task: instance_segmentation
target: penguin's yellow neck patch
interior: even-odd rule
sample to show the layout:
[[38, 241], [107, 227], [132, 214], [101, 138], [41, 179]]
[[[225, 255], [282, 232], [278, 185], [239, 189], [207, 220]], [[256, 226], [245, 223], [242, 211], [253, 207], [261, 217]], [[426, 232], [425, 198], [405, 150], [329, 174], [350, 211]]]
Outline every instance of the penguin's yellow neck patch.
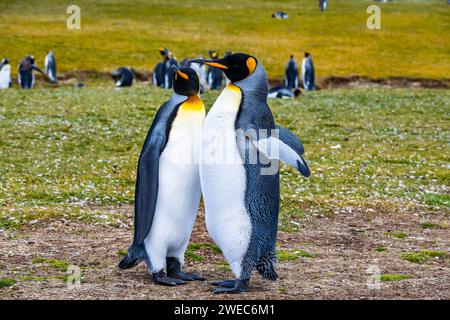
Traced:
[[234, 91], [239, 91], [240, 93], [240, 88], [235, 85], [232, 83], [230, 83], [227, 87], [227, 89]]
[[201, 99], [196, 95], [194, 96], [189, 96], [188, 98], [181, 106], [182, 109], [188, 111], [201, 111], [204, 109], [204, 105]]

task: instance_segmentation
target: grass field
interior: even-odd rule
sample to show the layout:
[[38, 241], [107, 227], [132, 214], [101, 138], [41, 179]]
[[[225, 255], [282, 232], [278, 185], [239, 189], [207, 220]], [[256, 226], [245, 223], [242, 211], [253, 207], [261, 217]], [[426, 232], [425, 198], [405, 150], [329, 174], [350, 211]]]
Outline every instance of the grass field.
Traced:
[[[251, 291], [238, 297], [227, 296], [219, 298], [270, 299], [363, 299], [383, 298], [450, 299], [448, 284], [450, 274], [449, 253], [449, 134], [450, 94], [448, 90], [365, 89], [325, 90], [311, 93], [296, 100], [270, 101], [277, 122], [293, 130], [304, 142], [312, 176], [308, 180], [284, 165], [281, 176], [281, 213], [277, 246], [280, 280], [269, 284], [253, 276]], [[39, 87], [30, 91], [12, 89], [0, 92], [0, 299], [214, 299], [209, 283], [194, 283], [172, 289], [152, 284], [144, 265], [123, 272], [115, 267], [131, 241], [136, 163], [142, 143], [155, 112], [171, 93], [139, 83], [131, 89], [114, 91], [109, 84], [96, 83], [83, 89]], [[186, 269], [203, 275], [212, 280], [231, 277], [230, 269], [205, 231], [203, 209], [200, 213], [186, 256]], [[369, 290], [367, 268], [375, 263], [380, 269], [381, 290]], [[77, 289], [66, 287], [70, 265], [80, 267], [83, 285]], [[203, 95], [206, 106], [210, 106], [218, 93]]]
[[[283, 228], [289, 228], [287, 221], [301, 217], [303, 211], [319, 210], [324, 211], [356, 205], [369, 206], [381, 205], [392, 206], [409, 204], [449, 207], [448, 189], [450, 173], [448, 141], [449, 137], [448, 126], [450, 110], [448, 90], [363, 89], [359, 90], [336, 90], [315, 92], [295, 101], [272, 101], [271, 106], [278, 123], [291, 129], [304, 141], [306, 152], [313, 174], [309, 180], [303, 179], [291, 168], [282, 167], [282, 198]], [[154, 114], [170, 93], [141, 85], [123, 91], [113, 91], [110, 87], [99, 85], [80, 90], [70, 88], [50, 89], [41, 88], [30, 91], [10, 90], [0, 92], [0, 168], [1, 206], [0, 227], [14, 227], [35, 219], [76, 216], [85, 219], [118, 221], [122, 217], [102, 213], [102, 207], [133, 204], [136, 163], [140, 149]], [[203, 97], [207, 105], [211, 105], [217, 95], [210, 93]], [[93, 211], [89, 209], [89, 215], [84, 214], [87, 205], [98, 207]]]
[[[151, 70], [160, 58], [157, 49], [162, 46], [170, 48], [179, 59], [206, 53], [207, 49], [240, 51], [255, 54], [268, 69], [271, 78], [282, 77], [287, 58], [292, 53], [299, 57], [306, 50], [312, 53], [319, 77], [357, 75], [373, 77], [399, 76], [410, 77], [447, 78], [450, 73], [450, 39], [447, 32], [450, 27], [450, 8], [444, 0], [400, 0], [385, 4], [375, 2], [355, 0], [331, 0], [328, 12], [319, 12], [316, 0], [290, 1], [259, 1], [245, 0], [231, 3], [221, 0], [210, 2], [197, 0], [133, 1], [100, 0], [94, 1], [80, 0], [82, 30], [70, 30], [66, 28], [66, 9], [69, 3], [63, 0], [17, 1], [6, 0], [0, 2], [0, 55], [10, 57], [14, 66], [27, 52], [35, 55], [39, 65], [43, 66], [44, 54], [51, 48], [55, 53], [60, 71], [87, 70], [109, 71], [124, 64], [142, 70]], [[367, 8], [373, 2], [381, 7], [382, 30], [374, 31], [366, 29]], [[276, 20], [271, 18], [272, 13], [281, 10], [291, 15], [288, 20]]]

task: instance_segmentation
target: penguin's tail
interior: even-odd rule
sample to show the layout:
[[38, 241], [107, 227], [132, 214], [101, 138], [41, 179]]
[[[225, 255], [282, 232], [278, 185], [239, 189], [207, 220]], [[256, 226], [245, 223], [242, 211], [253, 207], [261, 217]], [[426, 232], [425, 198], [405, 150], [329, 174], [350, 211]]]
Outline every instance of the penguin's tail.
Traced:
[[256, 266], [257, 269], [261, 276], [266, 279], [274, 281], [277, 280], [278, 276], [275, 270], [276, 258], [275, 253], [271, 252], [260, 258]]
[[131, 247], [129, 248], [127, 253], [125, 256], [120, 262], [118, 266], [121, 269], [127, 269], [131, 268], [135, 266], [140, 262], [145, 259], [146, 253], [144, 248], [143, 245], [138, 245], [137, 243], [133, 243]]

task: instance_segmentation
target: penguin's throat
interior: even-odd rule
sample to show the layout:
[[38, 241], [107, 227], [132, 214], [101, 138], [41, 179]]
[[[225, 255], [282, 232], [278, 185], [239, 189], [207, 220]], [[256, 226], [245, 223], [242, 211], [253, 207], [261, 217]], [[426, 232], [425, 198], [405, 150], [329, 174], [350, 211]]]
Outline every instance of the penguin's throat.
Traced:
[[235, 91], [240, 91], [241, 89], [233, 83], [231, 81], [227, 87], [227, 89]]
[[199, 96], [195, 95], [196, 96], [189, 96], [187, 100], [183, 103], [181, 107], [183, 110], [190, 111], [201, 111], [204, 109], [204, 105], [202, 101]]

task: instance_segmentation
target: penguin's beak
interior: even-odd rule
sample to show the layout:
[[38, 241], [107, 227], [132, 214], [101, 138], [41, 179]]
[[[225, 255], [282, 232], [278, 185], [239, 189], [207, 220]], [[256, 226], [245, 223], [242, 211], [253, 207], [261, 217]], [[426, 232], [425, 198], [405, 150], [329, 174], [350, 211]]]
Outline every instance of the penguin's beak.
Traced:
[[209, 60], [199, 59], [195, 59], [191, 60], [192, 63], [196, 63], [205, 64], [209, 66], [215, 67], [223, 70], [228, 69], [228, 67], [222, 63], [220, 59]]
[[187, 74], [181, 71], [179, 67], [175, 65], [173, 65], [172, 68], [173, 72], [177, 72], [175, 73], [177, 74], [183, 78], [187, 80], [189, 78]]

